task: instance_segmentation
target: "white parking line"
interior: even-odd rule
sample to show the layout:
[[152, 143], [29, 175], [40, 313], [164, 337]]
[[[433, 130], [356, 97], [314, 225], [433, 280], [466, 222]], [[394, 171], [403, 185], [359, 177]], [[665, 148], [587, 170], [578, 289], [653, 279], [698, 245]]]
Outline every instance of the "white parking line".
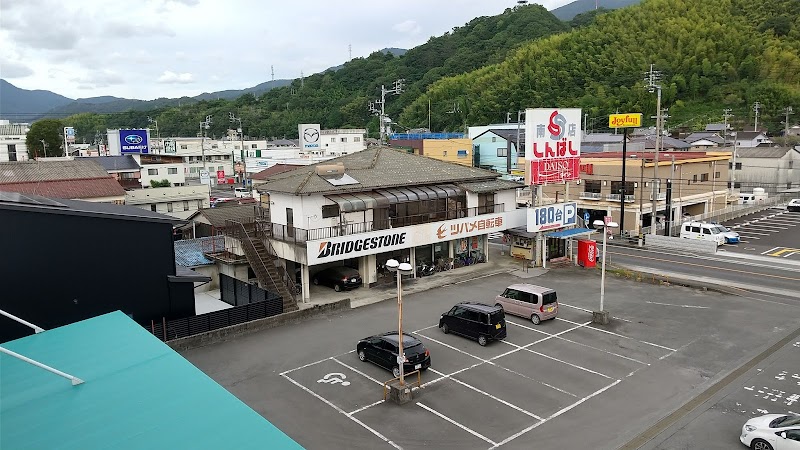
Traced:
[[544, 423], [569, 411], [577, 406], [615, 386], [622, 381], [618, 379], [613, 383], [579, 400], [572, 404], [565, 407], [548, 417], [544, 420], [533, 425], [515, 434], [496, 444], [493, 448], [501, 446], [517, 438], [534, 429]]
[[543, 420], [541, 417], [522, 408], [512, 404], [493, 395], [486, 392], [467, 383], [457, 379], [453, 378], [433, 369], [427, 369], [441, 376], [448, 377], [453, 381], [488, 397], [509, 407], [525, 414], [538, 420]]
[[665, 306], [672, 306], [686, 308], [706, 309], [710, 309], [710, 307], [703, 306], [687, 305], [672, 304], [656, 302], [648, 301], [646, 301], [646, 303], [651, 304]]
[[291, 378], [287, 375], [282, 373], [281, 375], [294, 384], [339, 412], [360, 425], [385, 442], [398, 450], [402, 450], [402, 448], [387, 438], [377, 431], [373, 429], [359, 420], [324, 398]]
[[419, 329], [415, 331], [412, 331], [412, 334], [416, 334], [419, 332], [429, 329], [434, 328], [438, 328], [438, 324], [436, 324], [423, 328]]
[[[645, 341], [639, 340], [634, 338], [616, 333], [610, 331], [595, 327], [587, 327], [587, 329], [590, 329], [617, 336], [620, 337], [633, 340], [642, 343], [670, 351], [676, 351], [674, 349]], [[570, 323], [576, 324], [577, 323], [566, 319], [558, 318], [555, 319], [564, 321]]]
[[356, 414], [369, 408], [380, 404], [386, 401], [382, 399], [371, 404], [362, 407], [349, 413], [347, 413], [347, 415], [351, 416]]
[[782, 248], [785, 248], [783, 247], [775, 247], [771, 249], [763, 252], [760, 254], [764, 255], [768, 253], [770, 253]]
[[384, 383], [379, 381], [359, 370], [347, 364], [346, 364], [334, 357], [333, 356], [332, 360], [345, 367], [356, 373], [357, 373], [374, 382], [382, 386]]
[[479, 360], [483, 362], [491, 362], [482, 358], [459, 349], [443, 342], [420, 333], [414, 332], [414, 334], [417, 334], [422, 337], [438, 344], [446, 347], [463, 354]]
[[504, 343], [518, 348], [518, 349], [527, 351], [535, 354], [569, 366], [606, 378], [611, 379], [612, 377], [606, 375], [581, 366], [576, 365], [563, 360], [526, 348], [517, 345], [509, 342], [503, 341], [499, 341]]
[[477, 432], [457, 422], [442, 414], [423, 404], [418, 401], [417, 405], [430, 412], [434, 414], [467, 432], [493, 445], [492, 449], [498, 445], [498, 444], [489, 439]]
[[[565, 306], [579, 310], [590, 313], [594, 312], [593, 311], [588, 309], [575, 306], [559, 302], [560, 307], [561, 306]], [[623, 318], [617, 317], [612, 316], [612, 318], [617, 320], [621, 320], [625, 322], [631, 323], [631, 321]]]

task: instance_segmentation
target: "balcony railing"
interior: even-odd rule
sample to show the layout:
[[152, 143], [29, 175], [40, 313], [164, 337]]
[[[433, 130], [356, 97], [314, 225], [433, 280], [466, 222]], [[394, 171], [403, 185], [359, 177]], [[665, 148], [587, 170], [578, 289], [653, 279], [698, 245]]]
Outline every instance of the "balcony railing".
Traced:
[[594, 200], [601, 200], [602, 196], [602, 194], [598, 192], [582, 192], [581, 191], [579, 199]]
[[[658, 193], [656, 196], [657, 200], [666, 200], [666, 193]], [[654, 198], [653, 194], [650, 194], [650, 200], [652, 201]]]
[[312, 229], [308, 230], [295, 227], [291, 227], [281, 224], [272, 223], [269, 233], [272, 238], [286, 242], [303, 245], [308, 241], [351, 235], [386, 229], [402, 227], [454, 219], [504, 212], [505, 204], [496, 204], [479, 207], [420, 214], [400, 217], [393, 217], [365, 222], [357, 222], [341, 224], [336, 226]]

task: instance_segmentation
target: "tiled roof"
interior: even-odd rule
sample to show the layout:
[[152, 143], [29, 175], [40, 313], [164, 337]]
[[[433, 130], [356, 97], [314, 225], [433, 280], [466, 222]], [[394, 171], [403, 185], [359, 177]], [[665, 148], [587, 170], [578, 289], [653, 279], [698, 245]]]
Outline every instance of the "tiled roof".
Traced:
[[56, 180], [103, 178], [109, 178], [107, 171], [99, 164], [89, 159], [80, 158], [72, 160], [32, 160], [12, 162], [0, 162], [0, 185], [7, 183], [15, 183]]
[[[262, 190], [269, 192], [280, 192], [298, 195], [319, 193], [320, 194], [367, 191], [375, 189], [419, 185], [466, 182], [484, 180], [491, 180], [499, 178], [500, 174], [483, 169], [465, 166], [429, 158], [385, 147], [376, 147], [339, 157], [320, 163], [303, 167], [277, 175], [262, 186]], [[343, 163], [346, 174], [356, 180], [357, 184], [341, 185], [337, 186], [330, 183], [324, 178], [316, 174], [316, 166]]]
[[747, 147], [743, 148], [739, 147], [736, 152], [738, 158], [783, 158], [788, 152], [792, 151], [792, 148], [786, 147], [768, 147], [770, 148], [759, 147], [751, 148]]
[[[35, 182], [0, 183], [0, 191], [15, 192], [26, 194], [32, 194], [47, 197], [66, 199], [82, 199], [112, 197], [125, 197], [125, 191], [117, 181], [104, 172], [105, 178], [72, 179]], [[0, 167], [0, 177], [3, 171]]]
[[[717, 134], [712, 132], [697, 132], [691, 134], [682, 140], [686, 142], [691, 144], [697, 141], [702, 140], [707, 140], [715, 143], [722, 144], [725, 140]], [[730, 141], [730, 135], [729, 138]]]
[[750, 140], [754, 139], [759, 136], [763, 136], [767, 137], [761, 132], [747, 131], [740, 131], [735, 135], [736, 140]]
[[[662, 148], [667, 149], [687, 149], [691, 147], [690, 144], [682, 140], [673, 138], [669, 136], [662, 136]], [[647, 136], [639, 136], [631, 139], [631, 142], [644, 142], [645, 145], [645, 149], [655, 149], [656, 135], [649, 135]]]
[[258, 206], [257, 204], [248, 204], [246, 205], [240, 205], [201, 209], [197, 212], [206, 218], [214, 228], [218, 228], [225, 227], [225, 220], [241, 221], [245, 219], [251, 219], [255, 217]]
[[281, 164], [276, 164], [268, 168], [257, 173], [250, 175], [250, 178], [254, 180], [267, 180], [273, 176], [282, 173], [290, 171], [302, 166], [301, 165]]
[[121, 156], [108, 156], [92, 157], [80, 158], [93, 161], [99, 164], [108, 172], [134, 171], [138, 171], [142, 168], [131, 155], [123, 155]]
[[499, 179], [489, 180], [470, 182], [454, 183], [458, 186], [468, 191], [476, 193], [483, 193], [494, 192], [511, 189], [523, 188], [526, 186], [521, 183], [509, 180]]
[[224, 248], [224, 236], [213, 236], [208, 237], [175, 241], [174, 244], [176, 264], [183, 267], [192, 267], [213, 264], [213, 261], [204, 256], [204, 248]]

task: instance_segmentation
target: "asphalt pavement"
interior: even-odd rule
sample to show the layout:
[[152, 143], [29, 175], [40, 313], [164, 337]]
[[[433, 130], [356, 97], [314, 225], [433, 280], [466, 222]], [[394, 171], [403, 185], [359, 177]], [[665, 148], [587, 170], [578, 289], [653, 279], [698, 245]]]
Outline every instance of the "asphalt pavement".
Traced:
[[800, 262], [800, 212], [789, 212], [782, 208], [773, 208], [722, 223], [723, 225], [738, 233], [741, 240], [740, 244], [724, 245], [724, 251], [760, 255], [791, 260]]

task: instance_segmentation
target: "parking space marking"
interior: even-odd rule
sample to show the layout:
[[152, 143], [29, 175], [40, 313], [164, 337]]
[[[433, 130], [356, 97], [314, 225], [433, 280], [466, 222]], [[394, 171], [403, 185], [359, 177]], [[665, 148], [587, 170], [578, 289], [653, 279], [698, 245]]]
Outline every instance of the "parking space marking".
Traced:
[[359, 374], [372, 381], [382, 386], [384, 383], [379, 381], [363, 372], [349, 365], [344, 363], [335, 357], [330, 358], [337, 363], [349, 369], [354, 372]]
[[463, 386], [475, 391], [488, 397], [509, 407], [525, 414], [538, 420], [543, 420], [541, 417], [524, 409], [499, 398], [467, 383], [461, 380], [457, 379], [435, 370], [436, 369], [429, 368], [429, 370], [438, 375], [449, 378], [451, 380]]
[[419, 332], [427, 330], [433, 328], [438, 328], [438, 324], [434, 324], [436, 325], [433, 325], [419, 329], [415, 331], [412, 331], [412, 334], [418, 334]]
[[[740, 229], [740, 235], [743, 234], [743, 233], [748, 235], [749, 236], [750, 234], [762, 236], [769, 236], [772, 234], [770, 233], [765, 233], [755, 232], [749, 229], [749, 228], [745, 231]], [[761, 231], [763, 230], [758, 230]]]
[[[799, 252], [800, 252], [800, 249], [796, 248], [782, 247], [777, 247], [781, 250], [772, 251], [771, 253], [767, 253], [768, 256], [772, 256], [776, 257], [780, 256], [785, 258], [793, 255]], [[784, 254], [784, 253], [789, 253], [785, 255]]]
[[[674, 352], [674, 349], [645, 341], [640, 340], [630, 337], [599, 328], [590, 326], [586, 328], [595, 330], [620, 337], [633, 340], [642, 343]], [[569, 320], [556, 317], [557, 320], [560, 320], [575, 324], [578, 324]], [[591, 322], [586, 323], [590, 324]]]
[[425, 405], [417, 401], [417, 405], [441, 418], [452, 424], [473, 435], [491, 444], [493, 449], [499, 445], [477, 432], [457, 422]]
[[[321, 396], [307, 388], [284, 373], [280, 374], [282, 376], [297, 386], [331, 407], [338, 412], [342, 414], [366, 429], [386, 443], [399, 450], [403, 449], [398, 445], [378, 432], [362, 422], [351, 414], [346, 412]], [[316, 363], [305, 365], [304, 367], [307, 367]], [[322, 360], [317, 362], [318, 363], [326, 360]], [[299, 368], [292, 370], [298, 370]]]
[[524, 350], [532, 353], [552, 360], [587, 372], [604, 377], [605, 378], [611, 379], [612, 377], [606, 375], [581, 366], [576, 365], [559, 359], [524, 347], [503, 340], [502, 342], [508, 345], [516, 347], [520, 350]]
[[672, 306], [686, 308], [708, 309], [710, 309], [711, 308], [706, 306], [686, 305], [672, 304], [656, 302], [648, 301], [645, 302], [649, 304], [650, 304], [666, 306]]
[[[566, 306], [575, 309], [590, 313], [594, 312], [592, 310], [576, 306], [563, 303], [559, 302], [560, 307], [561, 306]], [[631, 323], [631, 321], [623, 318], [617, 317], [612, 316], [612, 318], [617, 320], [621, 320], [625, 322]]]
[[772, 252], [781, 248], [784, 248], [782, 247], [775, 247], [771, 249], [763, 252], [760, 254], [764, 255], [768, 253]]
[[363, 411], [371, 407], [376, 406], [386, 401], [382, 399], [373, 403], [362, 407], [347, 414], [351, 416], [358, 413]]
[[544, 420], [533, 425], [515, 434], [496, 444], [492, 449], [503, 445], [521, 436], [543, 424], [567, 412], [588, 400], [619, 384], [622, 380], [618, 379], [607, 386], [602, 388], [587, 396], [582, 398], [574, 403], [565, 407], [544, 419]]
[[614, 356], [647, 366], [650, 366], [650, 364], [635, 359], [630, 357], [612, 352], [586, 344], [575, 341], [559, 336], [558, 339], [577, 345], [589, 348], [593, 350], [598, 351]]
[[486, 362], [490, 363], [490, 361], [474, 355], [459, 349], [450, 345], [428, 336], [420, 333], [414, 332], [414, 334], [417, 334], [422, 337], [450, 349], [471, 357], [480, 360], [478, 361]]

